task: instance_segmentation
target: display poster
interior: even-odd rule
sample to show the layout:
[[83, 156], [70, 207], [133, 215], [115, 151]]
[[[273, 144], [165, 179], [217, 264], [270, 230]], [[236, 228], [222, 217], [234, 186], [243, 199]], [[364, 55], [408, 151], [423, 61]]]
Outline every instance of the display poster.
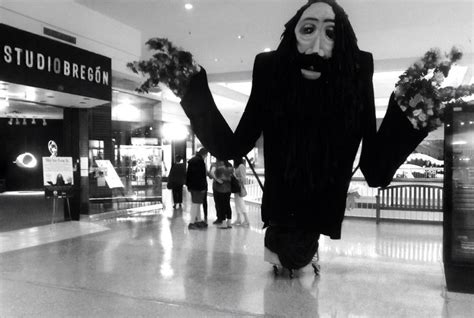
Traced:
[[124, 186], [120, 178], [116, 172], [110, 160], [95, 160], [101, 175], [102, 176], [104, 177], [106, 182], [110, 189], [111, 188], [124, 188]]
[[44, 186], [57, 186], [72, 185], [74, 184], [73, 173], [72, 157], [42, 157], [43, 165], [43, 178]]
[[88, 175], [89, 170], [88, 161], [88, 157], [80, 157], [80, 173], [81, 177], [87, 177]]
[[88, 157], [80, 157], [80, 166], [81, 170], [88, 170]]

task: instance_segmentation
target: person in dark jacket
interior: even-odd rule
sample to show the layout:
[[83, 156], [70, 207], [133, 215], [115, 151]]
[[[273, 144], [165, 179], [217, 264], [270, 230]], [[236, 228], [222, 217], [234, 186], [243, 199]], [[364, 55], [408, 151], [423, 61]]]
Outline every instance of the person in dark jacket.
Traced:
[[187, 228], [191, 229], [207, 228], [207, 223], [201, 220], [200, 208], [207, 195], [207, 171], [205, 162], [208, 152], [206, 149], [202, 148], [198, 150], [195, 156], [188, 161], [188, 169], [186, 175], [186, 185], [188, 190], [191, 194], [191, 200], [192, 202], [190, 212], [191, 221]]
[[168, 178], [168, 188], [172, 190], [173, 205], [174, 210], [178, 205], [182, 208], [183, 186], [186, 180], [186, 166], [184, 162], [182, 157], [178, 155], [175, 160], [176, 160], [172, 166], [169, 173]]

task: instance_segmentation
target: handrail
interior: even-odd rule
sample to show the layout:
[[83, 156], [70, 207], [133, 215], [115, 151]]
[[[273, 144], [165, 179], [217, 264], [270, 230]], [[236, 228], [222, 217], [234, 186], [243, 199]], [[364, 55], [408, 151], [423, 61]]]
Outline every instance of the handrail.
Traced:
[[437, 185], [415, 184], [404, 184], [402, 185], [392, 185], [384, 188], [380, 188], [377, 190], [376, 201], [376, 223], [380, 223], [380, 210], [387, 210], [424, 211], [443, 212], [443, 187]]

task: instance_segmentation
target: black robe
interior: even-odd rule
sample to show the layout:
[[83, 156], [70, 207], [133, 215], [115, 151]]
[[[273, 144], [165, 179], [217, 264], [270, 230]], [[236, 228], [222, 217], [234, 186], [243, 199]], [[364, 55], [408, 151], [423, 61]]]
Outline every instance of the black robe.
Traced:
[[315, 233], [319, 233], [329, 236], [333, 239], [341, 239], [341, 227], [344, 216], [347, 191], [351, 179], [354, 160], [361, 140], [363, 140], [360, 167], [370, 187], [386, 186], [390, 183], [396, 171], [406, 158], [426, 136], [426, 133], [415, 130], [391, 97], [388, 109], [380, 129], [376, 131], [376, 122], [372, 80], [373, 70], [372, 54], [360, 51], [360, 67], [358, 73], [363, 104], [360, 129], [356, 132], [344, 134], [343, 144], [337, 147], [337, 152], [330, 159], [336, 163], [337, 170], [330, 170], [323, 172], [329, 174], [332, 181], [323, 187], [315, 188], [309, 196], [310, 201], [301, 200], [300, 191], [288, 185], [284, 177], [284, 167], [287, 157], [287, 150], [281, 140], [281, 130], [276, 123], [278, 114], [270, 108], [272, 90], [273, 72], [277, 60], [274, 51], [257, 55], [254, 65], [251, 94], [247, 105], [235, 133], [229, 127], [214, 102], [208, 86], [206, 74], [204, 70], [192, 77], [186, 93], [181, 102], [186, 115], [190, 118], [192, 129], [207, 150], [213, 155], [221, 159], [231, 159], [244, 156], [251, 150], [263, 132], [264, 152], [265, 180], [261, 211], [263, 222], [267, 225], [282, 225], [286, 224]]

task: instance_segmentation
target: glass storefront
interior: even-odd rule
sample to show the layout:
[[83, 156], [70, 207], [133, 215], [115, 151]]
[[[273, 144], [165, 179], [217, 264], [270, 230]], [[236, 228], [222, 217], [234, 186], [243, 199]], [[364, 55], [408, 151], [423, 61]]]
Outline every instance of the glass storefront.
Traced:
[[[159, 134], [161, 124], [160, 119], [160, 100], [146, 98], [130, 92], [114, 90], [109, 117], [110, 128], [109, 135], [102, 139], [89, 139], [89, 173], [90, 213], [93, 214], [161, 203], [162, 199], [161, 185], [164, 168], [164, 155], [161, 136]], [[117, 181], [112, 187], [109, 180], [112, 174]], [[103, 160], [108, 160], [108, 166], [104, 166]], [[97, 136], [97, 134], [91, 131], [89, 136]], [[106, 150], [108, 141], [110, 145], [110, 151]]]

